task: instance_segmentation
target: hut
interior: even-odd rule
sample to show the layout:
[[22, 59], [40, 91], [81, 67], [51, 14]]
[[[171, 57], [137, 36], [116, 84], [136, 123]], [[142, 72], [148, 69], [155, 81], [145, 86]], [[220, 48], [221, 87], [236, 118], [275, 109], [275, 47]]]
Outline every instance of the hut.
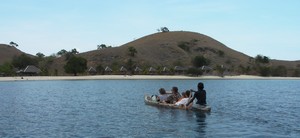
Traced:
[[134, 71], [135, 74], [141, 74], [142, 73], [142, 69], [138, 67], [136, 67]]
[[179, 66], [175, 66], [174, 69], [175, 74], [184, 74], [187, 69], [183, 67]]
[[163, 67], [163, 69], [161, 71], [162, 74], [167, 74], [165, 75], [170, 74], [170, 69], [166, 67]]
[[122, 66], [119, 71], [121, 72], [119, 73], [126, 75], [127, 73], [127, 69], [123, 66]]
[[90, 67], [88, 71], [89, 74], [92, 75], [96, 75], [97, 73], [96, 69], [94, 67]]
[[155, 68], [151, 67], [150, 67], [148, 71], [150, 73], [148, 74], [154, 75], [152, 74], [156, 74], [157, 70]]
[[112, 74], [112, 70], [113, 71], [110, 67], [106, 66], [105, 71], [104, 69], [105, 74]]
[[211, 67], [207, 66], [204, 66], [200, 67], [200, 68], [204, 74], [206, 74], [210, 73], [213, 69]]
[[25, 75], [34, 76], [38, 75], [41, 71], [40, 69], [33, 65], [28, 65], [25, 69], [20, 72], [21, 74]]

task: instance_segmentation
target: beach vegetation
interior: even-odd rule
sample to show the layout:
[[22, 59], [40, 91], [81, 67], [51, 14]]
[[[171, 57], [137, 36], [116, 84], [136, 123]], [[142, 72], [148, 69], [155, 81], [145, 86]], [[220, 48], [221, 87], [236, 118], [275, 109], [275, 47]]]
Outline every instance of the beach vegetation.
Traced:
[[287, 71], [286, 67], [281, 65], [282, 66], [278, 66], [272, 69], [272, 74], [270, 75], [274, 76], [281, 77], [286, 77], [287, 75]]
[[188, 74], [194, 76], [199, 76], [203, 74], [202, 70], [199, 68], [190, 68], [185, 72]]
[[15, 74], [13, 70], [13, 65], [11, 63], [7, 62], [1, 65], [0, 66], [0, 76], [11, 76]]
[[36, 59], [25, 54], [21, 54], [20, 56], [15, 56], [12, 61], [12, 65], [16, 68], [20, 69], [24, 69], [26, 66], [31, 65], [37, 66], [38, 62]]
[[100, 64], [96, 66], [96, 69], [97, 73], [101, 74], [105, 74], [104, 73], [105, 68]]
[[131, 58], [129, 59], [128, 59], [126, 63], [126, 67], [131, 74], [134, 74], [135, 64], [135, 63]]
[[128, 47], [128, 51], [130, 56], [132, 57], [136, 56], [134, 55], [137, 54], [137, 50], [133, 47]]
[[223, 77], [224, 75], [225, 70], [226, 70], [223, 65], [217, 65], [216, 64], [215, 69], [217, 72], [219, 76]]
[[206, 58], [203, 56], [198, 56], [194, 57], [194, 59], [192, 61], [192, 62], [194, 66], [195, 67], [199, 67], [206, 66], [210, 64], [210, 60]]
[[85, 58], [81, 57], [72, 56], [67, 62], [65, 66], [64, 67], [66, 73], [74, 74], [74, 76], [77, 76], [78, 73], [82, 73], [86, 71], [87, 67], [87, 60]]
[[271, 68], [266, 66], [261, 66], [260, 65], [259, 70], [260, 75], [266, 77], [271, 75]]

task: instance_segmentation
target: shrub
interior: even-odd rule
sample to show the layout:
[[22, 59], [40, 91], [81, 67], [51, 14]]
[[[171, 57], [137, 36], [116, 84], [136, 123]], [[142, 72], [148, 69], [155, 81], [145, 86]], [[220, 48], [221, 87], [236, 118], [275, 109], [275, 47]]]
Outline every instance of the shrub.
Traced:
[[210, 63], [210, 60], [202, 56], [196, 56], [192, 61], [193, 65], [196, 67], [201, 67], [207, 65], [211, 64]]

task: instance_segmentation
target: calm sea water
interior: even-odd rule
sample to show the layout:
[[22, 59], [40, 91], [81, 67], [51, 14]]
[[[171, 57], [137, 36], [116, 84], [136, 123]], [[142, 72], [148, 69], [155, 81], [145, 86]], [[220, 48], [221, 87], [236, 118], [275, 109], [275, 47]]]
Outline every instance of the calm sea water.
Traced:
[[180, 91], [193, 88], [196, 89], [196, 85], [201, 80], [84, 80], [86, 81], [32, 81], [0, 82], [0, 137], [117, 137], [300, 137], [300, 81], [294, 80], [203, 80], [207, 94], [207, 101], [212, 107], [211, 113], [205, 113], [181, 110], [161, 108], [145, 105], [143, 99], [144, 93], [153, 94], [158, 93], [158, 89], [162, 87], [170, 90], [172, 86], [178, 86]]

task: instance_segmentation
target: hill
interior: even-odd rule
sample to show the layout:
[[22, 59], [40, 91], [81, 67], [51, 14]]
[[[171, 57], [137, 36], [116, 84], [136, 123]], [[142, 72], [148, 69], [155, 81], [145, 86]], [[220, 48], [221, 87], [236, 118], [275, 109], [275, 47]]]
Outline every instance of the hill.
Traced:
[[[142, 37], [118, 47], [113, 47], [90, 51], [81, 53], [76, 55], [87, 59], [88, 68], [100, 66], [104, 67], [109, 66], [116, 72], [123, 66], [128, 67], [129, 61], [132, 61], [133, 66], [137, 66], [144, 70], [148, 69], [149, 67], [160, 68], [166, 67], [173, 70], [175, 66], [181, 66], [186, 68], [190, 68], [194, 66], [193, 61], [198, 55], [210, 61], [208, 66], [214, 69], [215, 72], [218, 67], [223, 67], [228, 74], [229, 75], [242, 74], [261, 75], [261, 71], [267, 70], [269, 72], [275, 72], [274, 75], [279, 74], [282, 76], [293, 76], [294, 72], [300, 75], [300, 61], [293, 61], [271, 60], [266, 64], [257, 64], [254, 58], [230, 48], [218, 41], [208, 36], [199, 33], [182, 31], [175, 31], [173, 32], [161, 32]], [[70, 75], [65, 73], [63, 68], [66, 63], [66, 57], [64, 56], [50, 58], [41, 63], [40, 64], [41, 68], [46, 69], [48, 75]], [[0, 65], [5, 62], [12, 60], [14, 56], [22, 54], [23, 52], [11, 46], [2, 44], [0, 47]], [[137, 53], [133, 56], [130, 55], [128, 49], [131, 47], [136, 49]], [[273, 74], [266, 74], [267, 76]], [[216, 75], [216, 72], [212, 73]]]
[[4, 44], [0, 44], [0, 65], [6, 62], [10, 62], [13, 58], [14, 56], [18, 56], [25, 52], [23, 52], [16, 48], [16, 47]]
[[[192, 61], [197, 56], [202, 56], [210, 60], [209, 66], [213, 68], [217, 66], [223, 66], [229, 71], [237, 73], [240, 67], [247, 68], [251, 67], [254, 62], [253, 58], [247, 55], [232, 49], [226, 46], [220, 42], [208, 36], [199, 33], [182, 31], [178, 31], [174, 32], [156, 33], [138, 39], [118, 47], [107, 48], [103, 49], [90, 51], [78, 54], [78, 55], [87, 59], [88, 63], [88, 67], [95, 67], [99, 65], [103, 67], [110, 66], [114, 70], [118, 70], [121, 66], [125, 66], [130, 58], [133, 61], [135, 65], [145, 69], [151, 67], [151, 66], [156, 68], [163, 67], [174, 68], [174, 66], [192, 67], [193, 65]], [[63, 68], [66, 62], [64, 57], [55, 60], [51, 66], [52, 72], [57, 69], [58, 74], [65, 75]], [[271, 64], [278, 66], [283, 65], [289, 68], [295, 68], [300, 63], [297, 61], [292, 62], [286, 61], [271, 60]], [[133, 57], [129, 56], [128, 47], [132, 47], [137, 50], [137, 54]]]
[[[136, 66], [147, 68], [151, 66], [156, 67], [164, 67], [173, 68], [174, 66], [178, 66], [189, 67], [193, 66], [192, 61], [194, 57], [198, 56], [202, 56], [210, 60], [211, 66], [220, 65], [226, 66], [239, 65], [247, 66], [249, 61], [250, 57], [244, 54], [229, 48], [223, 44], [212, 38], [208, 36], [199, 33], [179, 31], [174, 32], [157, 33], [146, 36], [133, 41], [118, 47], [107, 48], [103, 49], [86, 52], [77, 55], [88, 59], [88, 66], [96, 67], [98, 65], [104, 66], [109, 66], [116, 69], [120, 68], [121, 66], [125, 66], [128, 60], [131, 59], [133, 60]], [[53, 72], [54, 68], [58, 70], [59, 74], [63, 74], [63, 66], [65, 63], [64, 58], [60, 58], [55, 61], [51, 67]], [[129, 47], [133, 47], [137, 50], [137, 54], [133, 57], [130, 56], [128, 50]]]

